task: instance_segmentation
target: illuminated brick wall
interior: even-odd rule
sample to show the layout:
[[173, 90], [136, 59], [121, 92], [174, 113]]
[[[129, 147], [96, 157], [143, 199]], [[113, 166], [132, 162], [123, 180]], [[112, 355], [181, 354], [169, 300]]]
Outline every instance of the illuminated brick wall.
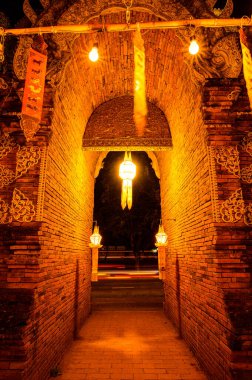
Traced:
[[[172, 152], [158, 154], [161, 176], [161, 186], [163, 222], [168, 234], [167, 260], [165, 288], [165, 311], [176, 325], [211, 378], [216, 379], [249, 379], [251, 375], [251, 324], [252, 317], [251, 302], [251, 219], [250, 211], [251, 197], [251, 184], [242, 179], [246, 179], [251, 182], [245, 174], [252, 162], [251, 152], [246, 152], [242, 147], [248, 139], [252, 120], [248, 105], [244, 83], [238, 80], [208, 80], [202, 97], [189, 83], [180, 83], [181, 91], [178, 95], [174, 94], [174, 104], [167, 107], [173, 142]], [[228, 101], [229, 93], [238, 89], [238, 97]], [[243, 194], [240, 199], [240, 188]]]

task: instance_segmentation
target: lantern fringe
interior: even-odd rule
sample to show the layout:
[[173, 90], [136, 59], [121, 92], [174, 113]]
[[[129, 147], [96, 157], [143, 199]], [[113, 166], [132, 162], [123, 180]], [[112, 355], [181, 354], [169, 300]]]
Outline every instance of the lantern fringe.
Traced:
[[123, 180], [122, 184], [121, 201], [121, 206], [124, 210], [127, 205], [129, 210], [130, 210], [132, 206], [132, 198], [133, 200], [132, 193], [132, 180], [126, 179], [127, 180]]
[[247, 91], [250, 104], [250, 108], [252, 109], [252, 58], [251, 51], [252, 49], [250, 48], [248, 39], [243, 29], [241, 27], [240, 32], [240, 40], [242, 52], [243, 64], [243, 71], [246, 84]]
[[134, 33], [134, 37], [133, 41], [134, 45], [134, 62], [135, 66], [134, 75], [134, 120], [136, 127], [137, 135], [141, 137], [142, 135], [143, 137], [146, 124], [147, 108], [146, 98], [145, 69], [145, 51], [143, 38], [142, 38], [139, 25], [137, 25], [137, 29]]

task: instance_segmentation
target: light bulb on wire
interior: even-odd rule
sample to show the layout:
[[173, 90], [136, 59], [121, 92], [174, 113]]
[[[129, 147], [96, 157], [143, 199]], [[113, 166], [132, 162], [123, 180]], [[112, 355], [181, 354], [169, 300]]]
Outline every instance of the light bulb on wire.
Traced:
[[88, 55], [90, 60], [93, 62], [97, 62], [98, 58], [99, 60], [98, 44], [96, 43], [95, 43], [92, 48]]
[[199, 46], [195, 38], [192, 38], [190, 42], [189, 51], [190, 54], [192, 55], [196, 55], [199, 51]]

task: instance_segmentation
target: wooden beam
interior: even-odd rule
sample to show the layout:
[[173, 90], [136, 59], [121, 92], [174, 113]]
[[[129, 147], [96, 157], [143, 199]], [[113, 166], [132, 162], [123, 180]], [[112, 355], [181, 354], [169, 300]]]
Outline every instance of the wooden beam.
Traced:
[[[57, 33], [89, 33], [97, 31], [116, 32], [124, 32], [136, 30], [138, 24], [128, 24], [94, 24], [72, 25], [64, 25], [46, 26], [26, 28], [6, 29], [0, 27], [0, 35], [23, 35]], [[156, 22], [150, 22], [140, 23], [140, 29], [150, 30], [154, 30], [193, 27], [220, 28], [223, 27], [237, 27], [252, 26], [252, 18], [246, 17], [236, 19], [199, 19], [175, 20]]]

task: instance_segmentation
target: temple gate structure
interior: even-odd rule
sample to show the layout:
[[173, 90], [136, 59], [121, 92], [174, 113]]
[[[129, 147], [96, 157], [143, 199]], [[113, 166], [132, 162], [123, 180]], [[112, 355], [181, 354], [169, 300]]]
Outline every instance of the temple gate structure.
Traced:
[[[191, 58], [186, 51], [191, 32], [190, 24], [188, 28], [143, 31], [146, 57], [146, 89], [148, 104], [147, 125], [143, 137], [136, 136], [133, 118], [133, 49], [131, 32], [107, 32], [105, 27], [97, 33], [51, 33], [44, 36], [48, 57], [42, 118], [38, 129], [32, 137], [26, 139], [21, 113], [29, 47], [39, 48], [38, 36], [22, 35], [13, 44], [13, 36], [5, 37], [6, 61], [0, 77], [0, 348], [0, 377], [6, 380], [46, 380], [62, 358], [64, 351], [75, 336], [90, 312], [91, 270], [91, 251], [88, 245], [92, 229], [95, 180], [107, 153], [112, 150], [133, 150], [146, 151], [160, 180], [162, 220], [168, 235], [164, 285], [165, 297], [164, 310], [187, 343], [210, 378], [215, 380], [250, 379], [252, 372], [252, 291], [251, 285], [252, 249], [252, 115], [244, 77], [238, 28], [195, 28], [202, 45], [202, 55], [198, 58]], [[129, 24], [180, 19], [230, 17], [233, 2], [229, 0], [218, 17], [214, 12], [214, 1], [191, 1], [137, 0], [130, 2], [118, 0], [94, 1], [83, 0], [61, 1], [40, 0], [44, 10], [37, 15], [26, 0], [24, 9], [30, 26], [64, 25], [94, 23], [109, 24], [124, 23], [126, 10], [130, 13]], [[101, 60], [94, 64], [87, 60], [87, 54], [94, 42], [98, 43]]]

